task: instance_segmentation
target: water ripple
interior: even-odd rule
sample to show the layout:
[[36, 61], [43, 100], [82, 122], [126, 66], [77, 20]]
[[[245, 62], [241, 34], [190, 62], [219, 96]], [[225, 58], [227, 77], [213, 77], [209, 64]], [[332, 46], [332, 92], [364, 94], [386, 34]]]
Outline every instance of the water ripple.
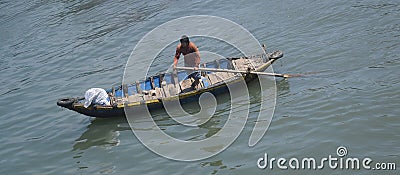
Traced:
[[[338, 145], [346, 145], [354, 156], [361, 155], [389, 161], [396, 161], [400, 137], [398, 116], [400, 112], [398, 105], [400, 82], [399, 74], [400, 56], [398, 39], [400, 28], [398, 20], [400, 5], [393, 1], [368, 2], [294, 1], [240, 1], [225, 3], [214, 1], [141, 1], [119, 2], [100, 0], [78, 1], [0, 1], [1, 42], [0, 47], [1, 58], [0, 63], [1, 82], [0, 99], [1, 123], [0, 156], [7, 158], [0, 161], [0, 174], [123, 174], [128, 171], [137, 174], [151, 173], [156, 174], [261, 174], [254, 162], [264, 153], [279, 157], [304, 157], [325, 155], [334, 152]], [[140, 38], [159, 24], [182, 16], [207, 14], [225, 17], [245, 27], [270, 50], [279, 49], [285, 51], [285, 57], [274, 65], [275, 72], [290, 73], [321, 72], [303, 77], [278, 80], [277, 103], [273, 120], [267, 133], [258, 145], [252, 148], [246, 146], [259, 111], [259, 92], [251, 93], [251, 104], [249, 121], [239, 138], [224, 152], [207, 160], [191, 163], [170, 161], [150, 152], [135, 137], [124, 119], [109, 120], [93, 119], [56, 106], [55, 102], [59, 97], [83, 95], [85, 89], [96, 86], [106, 88], [121, 82], [124, 67], [131, 51]], [[155, 120], [165, 132], [182, 139], [197, 140], [209, 137], [219, 131], [226, 121], [229, 107], [229, 98], [221, 96], [216, 116], [207, 123], [194, 130], [182, 127], [163, 114], [157, 114]], [[217, 43], [202, 43], [201, 49], [213, 49], [224, 54], [232, 51]], [[167, 49], [155, 66], [163, 68], [171, 62], [171, 53]], [[288, 174], [288, 171], [274, 171], [273, 174]], [[136, 60], [140, 66], [143, 60]], [[138, 71], [145, 71], [139, 66]]]

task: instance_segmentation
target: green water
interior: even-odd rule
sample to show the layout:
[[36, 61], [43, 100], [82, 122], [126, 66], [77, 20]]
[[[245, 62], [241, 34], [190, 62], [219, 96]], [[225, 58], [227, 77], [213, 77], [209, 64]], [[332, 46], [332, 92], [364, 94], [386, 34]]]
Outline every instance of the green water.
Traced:
[[[338, 146], [346, 146], [349, 157], [370, 157], [376, 162], [393, 162], [400, 166], [400, 110], [399, 106], [400, 90], [400, 3], [394, 0], [368, 1], [199, 1], [192, 2], [184, 1], [140, 1], [120, 2], [94, 1], [0, 1], [0, 109], [1, 113], [0, 132], [0, 174], [290, 174], [399, 174], [400, 171], [333, 170], [326, 168], [322, 170], [299, 170], [259, 169], [256, 161], [266, 153], [275, 158], [308, 157], [320, 158], [335, 154]], [[257, 103], [252, 103], [249, 119], [241, 135], [229, 148], [216, 156], [196, 162], [181, 162], [165, 159], [148, 150], [136, 139], [125, 119], [94, 119], [56, 106], [56, 99], [68, 96], [82, 96], [85, 90], [92, 87], [108, 88], [121, 82], [125, 64], [133, 48], [144, 35], [160, 24], [187, 15], [213, 15], [229, 19], [245, 27], [262, 43], [266, 43], [270, 50], [284, 50], [284, 57], [273, 65], [277, 73], [295, 73], [320, 72], [308, 76], [283, 80], [277, 78], [277, 101], [274, 117], [267, 133], [255, 147], [248, 147], [248, 140], [258, 113]], [[224, 117], [229, 109], [229, 101], [225, 100], [218, 108], [218, 114], [197, 133], [186, 130], [179, 130], [176, 122], [164, 118], [161, 112], [156, 118], [158, 123], [173, 135], [183, 138], [204, 138], [215, 133], [224, 123]], [[161, 68], [171, 63], [174, 50], [162, 52], [156, 65]], [[219, 48], [223, 45], [198, 41], [199, 48], [222, 52]], [[257, 90], [251, 93], [252, 100], [257, 101]], [[248, 86], [250, 90], [257, 89], [253, 83]], [[147, 71], [139, 67], [137, 71]]]

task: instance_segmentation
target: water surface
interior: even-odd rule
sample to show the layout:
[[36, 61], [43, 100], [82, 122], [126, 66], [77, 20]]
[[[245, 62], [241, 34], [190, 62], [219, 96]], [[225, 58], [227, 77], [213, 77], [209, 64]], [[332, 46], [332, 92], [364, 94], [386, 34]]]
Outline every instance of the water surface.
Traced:
[[[351, 157], [371, 157], [375, 161], [400, 163], [400, 122], [399, 118], [400, 78], [400, 3], [394, 0], [370, 1], [255, 1], [236, 1], [227, 3], [222, 1], [149, 1], [115, 2], [111, 1], [94, 0], [90, 1], [0, 1], [0, 8], [0, 78], [0, 105], [1, 117], [0, 174], [266, 174], [271, 171], [275, 174], [288, 174], [286, 170], [259, 170], [255, 162], [266, 153], [274, 157], [323, 157], [330, 154], [335, 155], [337, 146], [346, 146]], [[145, 148], [134, 136], [125, 119], [93, 119], [59, 107], [55, 103], [59, 97], [83, 95], [84, 91], [92, 87], [108, 88], [121, 82], [125, 64], [133, 48], [145, 34], [160, 24], [187, 15], [214, 15], [229, 19], [245, 27], [262, 43], [267, 44], [269, 50], [283, 49], [285, 56], [274, 65], [274, 71], [281, 73], [321, 72], [304, 77], [277, 81], [277, 102], [274, 117], [268, 132], [256, 146], [251, 148], [246, 145], [257, 116], [257, 103], [252, 103], [250, 117], [240, 137], [226, 150], [217, 156], [197, 162], [177, 162], [160, 157]], [[223, 117], [229, 105], [222, 103], [218, 115], [194, 138], [203, 138], [216, 132], [223, 123]], [[161, 113], [158, 119], [174, 135], [185, 137], [171, 120], [164, 120]], [[172, 62], [174, 50], [163, 52], [157, 65], [162, 68]], [[398, 174], [398, 171], [385, 171], [379, 172], [346, 170], [350, 174]], [[223, 44], [198, 41], [199, 48], [224, 48]], [[344, 173], [326, 169], [314, 171], [295, 171], [296, 174]], [[257, 100], [257, 90], [252, 95], [253, 100]], [[137, 71], [147, 71], [139, 66]], [[249, 89], [256, 89], [254, 83]]]

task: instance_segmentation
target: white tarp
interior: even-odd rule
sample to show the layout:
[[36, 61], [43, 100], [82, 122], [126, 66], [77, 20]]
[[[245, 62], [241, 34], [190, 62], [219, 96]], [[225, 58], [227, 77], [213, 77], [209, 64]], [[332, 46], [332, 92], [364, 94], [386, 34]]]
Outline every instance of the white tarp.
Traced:
[[86, 108], [92, 104], [105, 105], [110, 105], [110, 104], [107, 92], [104, 89], [100, 88], [91, 88], [85, 92], [85, 98], [84, 107]]

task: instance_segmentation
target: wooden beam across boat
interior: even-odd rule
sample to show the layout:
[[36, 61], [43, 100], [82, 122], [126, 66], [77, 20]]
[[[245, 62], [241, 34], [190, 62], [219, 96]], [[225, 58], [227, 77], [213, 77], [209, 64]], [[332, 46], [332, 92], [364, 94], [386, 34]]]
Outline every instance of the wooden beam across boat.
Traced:
[[225, 69], [207, 68], [188, 67], [187, 67], [176, 67], [176, 69], [183, 70], [191, 70], [196, 71], [198, 70], [203, 71], [220, 72], [238, 73], [247, 74], [253, 74], [262, 75], [273, 76], [287, 78], [293, 77], [292, 75], [288, 74], [283, 74], [271, 73], [263, 72], [249, 71], [235, 70]]

